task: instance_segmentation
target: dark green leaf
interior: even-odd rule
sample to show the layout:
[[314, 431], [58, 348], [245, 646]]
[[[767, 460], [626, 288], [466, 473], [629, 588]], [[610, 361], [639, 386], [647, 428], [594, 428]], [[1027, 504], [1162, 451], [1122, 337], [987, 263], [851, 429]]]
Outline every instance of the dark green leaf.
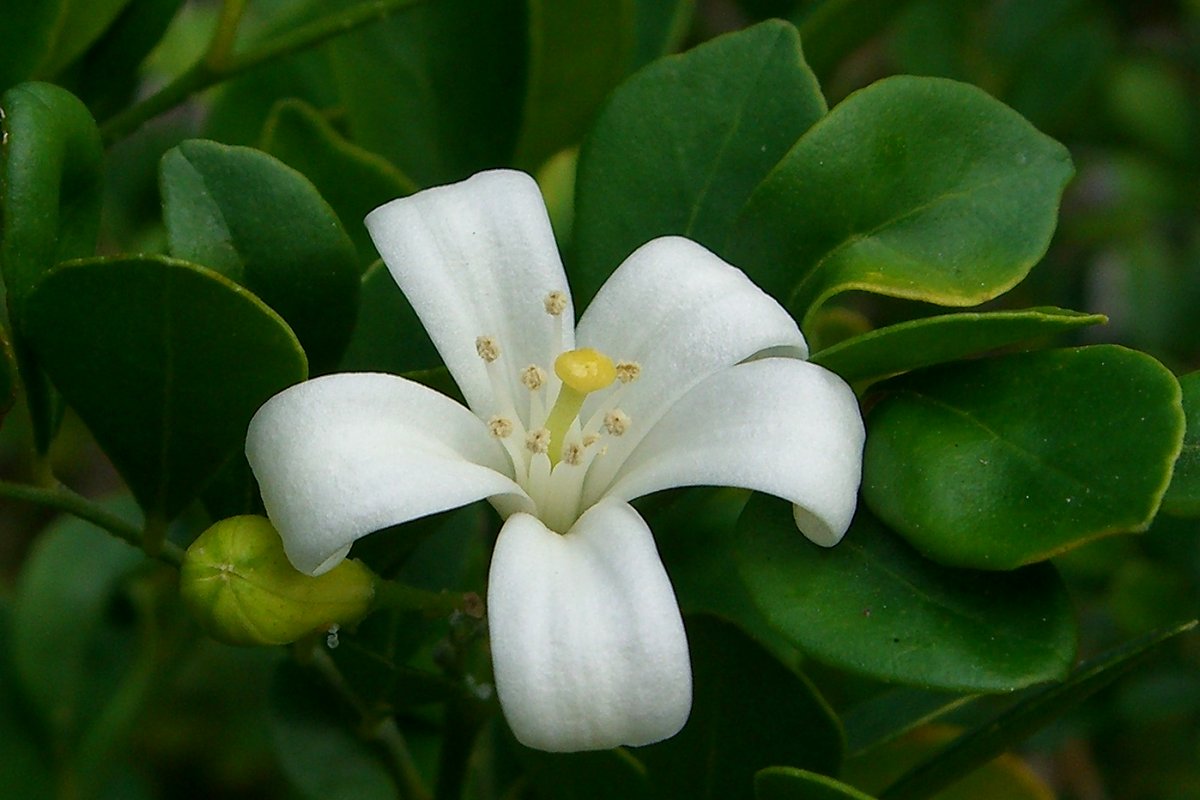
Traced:
[[1104, 535], [1145, 530], [1159, 506], [1182, 442], [1184, 423], [1179, 386], [1173, 375], [1150, 356], [1114, 345], [1009, 355], [946, 366], [908, 375], [887, 384], [885, 397], [869, 412], [862, 495], [874, 512], [925, 555], [944, 564], [987, 569], [1007, 569], [1047, 558]]
[[47, 58], [54, 37], [56, 23], [67, 0], [7, 0], [3, 8], [4, 24], [0, 26], [0, 53], [4, 54], [0, 61], [0, 92], [16, 84], [34, 76], [37, 66]]
[[827, 111], [815, 78], [805, 63], [797, 31], [785, 22], [771, 21], [716, 39], [682, 55], [666, 58], [647, 66], [618, 88], [601, 114], [582, 151], [579, 166], [575, 240], [579, 267], [571, 276], [579, 296], [589, 298], [620, 261], [646, 241], [665, 234], [685, 235], [720, 253], [734, 217], [752, 191], [801, 134]]
[[267, 154], [248, 148], [223, 145], [205, 140], [190, 140], [169, 151], [162, 159], [160, 178], [166, 222], [172, 255], [213, 269], [250, 289], [287, 321], [302, 344], [316, 374], [332, 369], [349, 341], [358, 304], [359, 274], [355, 250], [334, 213], [307, 178]]
[[168, 519], [184, 508], [243, 441], [250, 417], [269, 396], [305, 377], [304, 355], [284, 322], [249, 292], [211, 271], [183, 262], [153, 257], [68, 262], [45, 278], [29, 300], [29, 333], [42, 365], [108, 454], [147, 514]]
[[636, 39], [635, 0], [580, 0], [567, 4], [549, 0], [528, 0], [528, 55], [524, 109], [516, 150], [515, 164], [531, 171], [554, 153], [581, 140], [602, 102], [629, 69]]
[[267, 121], [262, 138], [262, 149], [305, 175], [337, 214], [357, 249], [360, 263], [364, 268], [379, 257], [362, 221], [367, 213], [387, 201], [416, 192], [417, 187], [411, 180], [384, 159], [345, 140], [316, 109], [299, 100], [285, 100], [276, 105]]
[[848, 785], [842, 783], [824, 775], [790, 767], [770, 767], [757, 773], [754, 780], [755, 800], [873, 800], [869, 796]]
[[681, 47], [688, 32], [695, 7], [695, 0], [636, 0], [637, 38], [633, 67], [638, 68], [665, 55], [675, 52]]
[[623, 748], [606, 751], [562, 754], [541, 752], [520, 748], [519, 757], [526, 768], [528, 777], [538, 797], [556, 800], [650, 800], [651, 795], [644, 767], [631, 752]]
[[340, 365], [342, 371], [374, 371], [402, 374], [416, 370], [430, 369], [440, 365], [441, 361], [425, 329], [382, 261], [375, 261], [362, 277], [361, 302], [355, 329]]
[[885, 29], [908, 4], [908, 0], [825, 0], [815, 3], [806, 3], [802, 9], [796, 24], [806, 45], [807, 60], [816, 74], [824, 78], [830, 75], [839, 64], [856, 49]]
[[1046, 250], [1054, 228], [1061, 191], [1073, 171], [1066, 148], [1035, 130], [1027, 121], [976, 87], [940, 79], [901, 76], [882, 80], [850, 96], [807, 131], [754, 193], [739, 216], [729, 250], [730, 258], [798, 314], [808, 314], [832, 294], [853, 289], [947, 305], [974, 305], [999, 295], [1020, 281]]
[[1163, 510], [1168, 513], [1181, 516], [1200, 516], [1200, 370], [1181, 377], [1179, 381], [1182, 391], [1182, 400], [1187, 422], [1184, 441], [1166, 494], [1163, 499]]
[[1046, 338], [1107, 321], [1105, 316], [1048, 307], [1010, 311], [957, 313], [919, 319], [882, 328], [844, 341], [813, 354], [811, 360], [837, 373], [849, 383], [869, 382], [919, 368], [955, 360], [1035, 339]]
[[739, 522], [738, 566], [768, 621], [810, 655], [832, 665], [886, 681], [953, 691], [999, 692], [1065, 676], [1074, 656], [1076, 634], [1070, 600], [1053, 567], [1043, 564], [1010, 573], [989, 573], [947, 568], [925, 560], [861, 508], [844, 541], [829, 550], [810, 543], [797, 531], [789, 505], [777, 499], [755, 496]]
[[47, 59], [39, 67], [39, 73], [52, 77], [84, 53], [110, 26], [130, 0], [65, 0], [56, 24], [53, 48]]
[[655, 798], [687, 800], [733, 800], [753, 798], [753, 775], [761, 768], [775, 764], [792, 764], [827, 773], [837, 771], [842, 757], [843, 736], [836, 718], [814, 688], [800, 675], [783, 666], [766, 651], [733, 626], [714, 617], [690, 616], [687, 629], [693, 664], [694, 698], [691, 716], [682, 731], [673, 738], [636, 751], [647, 766]]
[[368, 742], [354, 735], [355, 721], [340, 709], [329, 686], [314, 680], [293, 662], [285, 661], [280, 664], [271, 688], [268, 722], [279, 763], [284, 773], [300, 796], [309, 800], [394, 800], [398, 795], [397, 788], [388, 770]]
[[857, 704], [842, 716], [847, 736], [847, 743], [850, 759], [888, 743], [918, 727], [937, 719], [972, 701], [977, 696], [934, 692], [912, 687], [895, 687]]
[[[518, 0], [442, 0], [436, 3], [420, 4], [379, 23], [333, 41], [329, 49], [332, 68], [352, 138], [362, 146], [385, 157], [424, 187], [462, 179], [477, 171], [508, 162], [514, 150], [519, 123], [527, 41], [525, 3]], [[339, 0], [322, 3], [323, 7], [358, 5], [361, 0]]]
[[1195, 628], [1197, 622], [1193, 621], [1149, 634], [1081, 667], [1063, 683], [1046, 688], [1029, 697], [996, 718], [963, 735], [934, 758], [905, 775], [880, 796], [880, 800], [913, 800], [930, 796], [1004, 752], [1077, 705], [1100, 689], [1126, 674], [1152, 656], [1162, 644]]

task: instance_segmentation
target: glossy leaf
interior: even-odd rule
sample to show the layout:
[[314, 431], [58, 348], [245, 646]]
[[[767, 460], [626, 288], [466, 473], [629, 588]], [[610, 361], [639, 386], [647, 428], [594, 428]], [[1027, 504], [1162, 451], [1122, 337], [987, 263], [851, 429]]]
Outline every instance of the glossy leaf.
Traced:
[[740, 546], [736, 562], [766, 619], [811, 656], [839, 668], [887, 681], [953, 691], [999, 692], [1065, 676], [1074, 657], [1076, 634], [1070, 600], [1053, 567], [1041, 564], [1011, 573], [997, 574], [947, 568], [924, 559], [861, 508], [843, 542], [827, 550], [807, 542], [796, 530], [790, 507], [779, 500], [755, 496], [739, 521]]
[[960, 737], [947, 748], [905, 775], [880, 795], [880, 800], [913, 800], [930, 796], [1022, 741], [1036, 731], [1058, 718], [1090, 696], [1145, 662], [1165, 643], [1194, 629], [1198, 623], [1195, 620], [1146, 635], [1079, 668], [1065, 682], [1040, 690], [1003, 713]]
[[411, 194], [418, 188], [414, 182], [384, 159], [349, 142], [340, 135], [316, 109], [302, 101], [286, 100], [276, 105], [266, 123], [262, 138], [262, 149], [303, 174], [336, 212], [357, 250], [360, 264], [365, 267], [378, 259], [375, 248], [362, 222], [367, 213], [390, 200]]
[[684, 54], [663, 59], [642, 69], [616, 90], [597, 121], [581, 153], [577, 183], [577, 214], [575, 232], [578, 268], [571, 276], [578, 296], [590, 297], [616, 266], [637, 247], [658, 235], [683, 234], [720, 253], [734, 216], [756, 186], [805, 130], [825, 113], [826, 107], [815, 78], [805, 63], [797, 31], [785, 22], [771, 21], [712, 40]]
[[[525, 3], [520, 0], [446, 0], [421, 4], [354, 33], [333, 40], [329, 48], [332, 73], [346, 112], [346, 122], [352, 138], [360, 145], [382, 155], [422, 186], [451, 182], [511, 160], [519, 127], [526, 45]], [[324, 7], [357, 5], [362, 0], [334, 0], [320, 4]]]
[[869, 382], [923, 367], [955, 360], [1036, 339], [1046, 338], [1105, 322], [1105, 316], [1054, 308], [1032, 308], [1017, 311], [971, 312], [928, 317], [897, 324], [856, 336], [813, 354], [811, 360], [835, 372], [850, 383]]
[[130, 0], [65, 0], [57, 21], [53, 47], [48, 59], [39, 66], [39, 73], [53, 76], [84, 53], [110, 26]]
[[806, 679], [776, 661], [770, 654], [731, 624], [706, 616], [692, 616], [686, 623], [693, 664], [694, 698], [691, 716], [682, 731], [671, 739], [636, 751], [647, 766], [655, 798], [687, 800], [735, 800], [753, 797], [753, 776], [761, 768], [776, 764], [791, 764], [823, 772], [835, 772], [840, 764], [844, 742], [839, 723], [821, 697]]
[[250, 293], [215, 273], [194, 265], [155, 256], [70, 262], [59, 267], [43, 280], [29, 300], [29, 333], [43, 366], [115, 465], [148, 515], [170, 519], [189, 503], [227, 459], [241, 447], [251, 414], [272, 394], [306, 377], [304, 355], [284, 322]]
[[54, 37], [56, 24], [66, 0], [7, 0], [4, 7], [4, 23], [0, 28], [0, 51], [4, 56], [0, 61], [0, 92], [14, 85], [34, 76], [37, 66], [48, 56]]
[[629, 69], [636, 41], [636, 0], [580, 0], [567, 4], [550, 0], [529, 0], [527, 4], [529, 49], [521, 130], [517, 140], [515, 164], [528, 170], [534, 169], [556, 151], [580, 142], [604, 99]]
[[1179, 381], [1182, 391], [1183, 406], [1187, 420], [1185, 438], [1166, 494], [1163, 499], [1163, 510], [1174, 515], [1194, 517], [1200, 515], [1200, 370], [1181, 377]]
[[1073, 171], [1066, 148], [1035, 130], [1027, 121], [976, 87], [940, 79], [902, 76], [884, 79], [850, 96], [805, 133], [754, 193], [739, 216], [727, 256], [798, 314], [809, 314], [831, 295], [853, 289], [945, 305], [972, 306], [997, 296], [1018, 283], [1045, 252], [1055, 226], [1060, 193]]
[[315, 374], [332, 369], [349, 341], [358, 304], [359, 272], [355, 250], [334, 213], [306, 177], [258, 150], [191, 139], [168, 152], [161, 162], [160, 180], [171, 255], [209, 267], [250, 289], [287, 321], [305, 349]]
[[1047, 558], [1104, 535], [1145, 530], [1158, 508], [1185, 432], [1179, 386], [1174, 376], [1150, 356], [1113, 345], [1017, 354], [962, 363], [911, 374], [887, 384], [885, 396], [870, 410], [862, 495], [872, 510], [926, 556], [945, 564], [986, 569], [1008, 569]]
[[360, 309], [352, 337], [339, 365], [340, 371], [372, 371], [398, 374], [440, 367], [441, 360], [422, 324], [382, 261], [376, 260], [362, 276]]
[[824, 775], [790, 767], [769, 767], [757, 773], [754, 780], [755, 800], [874, 800], [867, 795], [848, 785]]

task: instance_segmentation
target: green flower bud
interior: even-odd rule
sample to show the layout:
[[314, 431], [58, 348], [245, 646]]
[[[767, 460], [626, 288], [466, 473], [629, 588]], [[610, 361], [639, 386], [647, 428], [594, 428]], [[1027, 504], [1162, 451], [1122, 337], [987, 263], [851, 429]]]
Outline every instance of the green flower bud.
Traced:
[[376, 576], [360, 562], [347, 559], [331, 571], [314, 578], [297, 571], [286, 558], [279, 534], [265, 517], [239, 516], [220, 521], [203, 532], [188, 549], [181, 571], [180, 591], [184, 601], [203, 628], [214, 638], [235, 645], [265, 645], [290, 643], [312, 633], [357, 622], [370, 610], [374, 599]]

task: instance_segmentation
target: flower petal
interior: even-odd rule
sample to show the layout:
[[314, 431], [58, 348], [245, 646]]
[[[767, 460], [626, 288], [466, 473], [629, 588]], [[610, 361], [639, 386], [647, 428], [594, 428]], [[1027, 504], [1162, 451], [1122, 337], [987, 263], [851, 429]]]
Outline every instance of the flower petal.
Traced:
[[[497, 170], [478, 174], [460, 183], [425, 190], [378, 207], [364, 221], [389, 270], [417, 313], [471, 408], [484, 418], [497, 413], [485, 366], [475, 350], [476, 337], [491, 336], [497, 341], [507, 368], [502, 371], [514, 397], [521, 397], [518, 370], [533, 362], [550, 371], [547, 361], [573, 345], [573, 314], [568, 286], [540, 191], [532, 178], [521, 172]], [[545, 311], [544, 300], [551, 291], [563, 292], [567, 302], [560, 327]]]
[[298, 570], [315, 575], [333, 568], [345, 556], [352, 542], [372, 531], [498, 494], [525, 495], [507, 474], [511, 468], [499, 443], [489, 436], [483, 423], [465, 407], [424, 386], [395, 376], [367, 373], [328, 375], [290, 387], [264, 404], [250, 422], [246, 450], [269, 516], [282, 537], [288, 558]]
[[812, 363], [784, 358], [767, 358], [744, 363], [712, 376], [683, 396], [643, 439], [608, 490], [587, 480], [584, 504], [604, 495], [625, 501], [666, 488], [695, 485], [731, 486], [765, 492], [794, 502], [797, 525], [810, 540], [827, 547], [837, 543], [848, 528], [856, 506], [865, 431], [854, 392], [836, 375]]
[[[629, 453], [677, 398], [712, 374], [770, 348], [774, 354], [807, 357], [807, 345], [793, 318], [770, 296], [761, 290], [742, 272], [694, 242], [677, 236], [656, 239], [639, 248], [613, 273], [584, 313], [576, 333], [580, 346], [595, 347], [615, 359], [635, 361], [641, 365], [641, 375], [620, 400], [620, 406], [633, 422], [623, 437], [607, 441], [608, 453], [594, 464], [591, 470], [602, 483], [611, 479]], [[585, 420], [600, 400], [594, 400], [584, 408]]]
[[502, 529], [491, 562], [487, 605], [497, 693], [506, 717], [517, 739], [531, 748], [562, 752], [648, 744], [674, 735], [687, 720], [691, 702], [691, 675], [686, 639], [676, 599], [645, 521], [626, 503], [602, 503], [586, 512], [565, 536], [549, 530], [537, 518], [521, 513], [509, 518]]

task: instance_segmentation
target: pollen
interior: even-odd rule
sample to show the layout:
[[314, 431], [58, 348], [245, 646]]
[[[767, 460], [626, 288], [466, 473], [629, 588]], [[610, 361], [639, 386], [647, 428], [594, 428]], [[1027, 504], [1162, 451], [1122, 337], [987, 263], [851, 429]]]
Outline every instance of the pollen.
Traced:
[[565, 445], [562, 450], [561, 461], [569, 465], [576, 466], [582, 462], [584, 451], [584, 447], [574, 441]]
[[602, 389], [612, 384], [617, 376], [616, 369], [611, 359], [601, 352], [591, 348], [582, 348], [561, 353], [555, 361], [554, 368], [556, 374], [566, 386], [583, 395]]
[[625, 361], [620, 361], [615, 364], [616, 379], [623, 384], [627, 384], [637, 380], [641, 372], [641, 366], [637, 362]]
[[603, 423], [605, 430], [610, 434], [614, 436], [621, 436], [626, 432], [631, 422], [630, 417], [625, 413], [619, 409], [613, 409], [606, 414]]
[[490, 363], [495, 361], [499, 358], [501, 351], [498, 343], [493, 337], [487, 336], [480, 336], [476, 338], [475, 344], [477, 353], [485, 362]]
[[491, 435], [497, 438], [502, 439], [506, 438], [512, 434], [514, 427], [512, 421], [502, 416], [493, 416], [488, 421], [487, 425]]
[[568, 302], [566, 294], [560, 291], [551, 291], [546, 296], [544, 300], [544, 307], [546, 312], [552, 316], [559, 316], [565, 311]]
[[520, 379], [523, 385], [531, 391], [535, 391], [541, 388], [546, 381], [547, 375], [545, 371], [536, 365], [531, 364], [523, 369], [520, 374]]
[[582, 442], [584, 448], [590, 447], [597, 443], [601, 437], [597, 434], [591, 433], [584, 436]]
[[528, 432], [525, 442], [526, 449], [535, 454], [545, 454], [548, 450], [550, 444], [551, 436], [550, 431], [544, 428]]

